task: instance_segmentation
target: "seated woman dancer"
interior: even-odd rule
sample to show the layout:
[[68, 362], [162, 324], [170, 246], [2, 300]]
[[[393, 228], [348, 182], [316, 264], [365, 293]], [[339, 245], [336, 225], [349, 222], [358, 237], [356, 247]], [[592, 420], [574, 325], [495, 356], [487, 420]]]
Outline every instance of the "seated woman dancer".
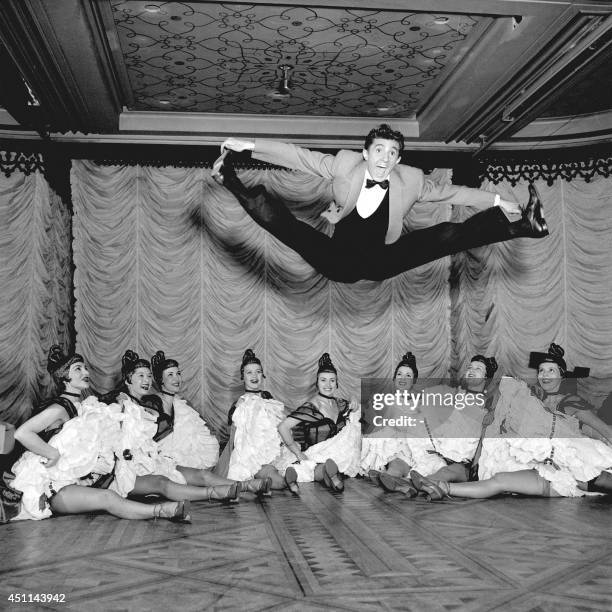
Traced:
[[[285, 445], [281, 457], [274, 464], [281, 471], [294, 469], [300, 482], [321, 482], [333, 491], [343, 491], [344, 487], [341, 475], [355, 476], [359, 469], [361, 442], [360, 407], [356, 400], [349, 401], [336, 396], [338, 387], [337, 371], [327, 352], [319, 360], [316, 381], [317, 394], [294, 411], [279, 425], [278, 430]], [[293, 487], [292, 492], [297, 494], [297, 490]]]
[[[523, 381], [505, 378], [500, 385], [500, 394], [492, 429], [503, 434], [501, 439], [491, 440], [490, 444], [484, 445], [480, 459], [480, 481], [476, 482], [452, 484], [435, 478], [412, 480], [435, 500], [454, 495], [469, 498], [486, 498], [505, 493], [513, 493], [549, 497], [572, 497], [584, 495], [586, 491], [612, 493], [612, 443], [608, 426], [592, 414], [587, 415], [588, 405], [575, 394], [569, 401], [570, 394], [557, 393], [567, 370], [561, 347], [553, 344], [538, 365], [538, 385], [540, 393], [544, 392], [544, 402], [534, 395]], [[580, 430], [580, 422], [590, 424], [607, 443], [584, 436]]]
[[284, 489], [295, 483], [296, 476], [294, 472], [290, 472], [283, 477], [272, 464], [280, 454], [281, 440], [277, 430], [278, 423], [284, 418], [284, 406], [281, 402], [274, 400], [271, 394], [262, 388], [265, 377], [261, 361], [256, 356], [252, 349], [247, 349], [243, 355], [240, 371], [241, 380], [243, 380], [245, 393], [234, 402], [228, 414], [228, 423], [230, 427], [229, 440], [222, 454], [215, 472], [219, 475], [238, 480], [253, 478], [269, 480], [271, 489]]
[[122, 357], [122, 383], [120, 387], [106, 396], [101, 400], [107, 403], [119, 402], [122, 407], [121, 438], [116, 443], [115, 479], [110, 487], [120, 493], [140, 496], [155, 494], [171, 499], [209, 500], [236, 500], [239, 496], [239, 483], [207, 486], [201, 486], [188, 483], [186, 477], [179, 469], [175, 460], [160, 453], [157, 440], [161, 438], [168, 429], [168, 421], [164, 416], [162, 403], [159, 397], [151, 394], [152, 386], [152, 375], [150, 363], [146, 360], [140, 358], [136, 352], [129, 350]]
[[[362, 438], [362, 445], [360, 471], [379, 483], [381, 473], [401, 477], [408, 475], [412, 461], [411, 445], [423, 427], [419, 422], [422, 415], [419, 407], [410, 394], [414, 384], [418, 378], [418, 372], [416, 359], [412, 352], [406, 352], [395, 368], [393, 379], [395, 390], [400, 392], [400, 403], [392, 406], [386, 406], [384, 413], [380, 414], [386, 419], [409, 416], [413, 418], [412, 425], [403, 426], [398, 425], [378, 427]], [[431, 455], [433, 460], [442, 461], [437, 455]]]
[[[384, 473], [379, 476], [380, 483], [386, 490], [402, 492], [410, 497], [415, 497], [419, 490], [413, 481], [422, 482], [422, 474], [428, 474], [432, 478], [453, 482], [462, 482], [478, 479], [477, 466], [484, 436], [493, 418], [494, 408], [498, 395], [491, 382], [498, 367], [495, 358], [476, 354], [470, 361], [458, 388], [438, 386], [423, 390], [428, 398], [440, 393], [453, 399], [453, 405], [449, 406], [429, 403], [422, 400], [418, 407], [417, 416], [421, 416], [409, 441], [412, 459], [410, 469], [404, 464], [399, 466], [402, 471], [401, 477]], [[424, 429], [423, 436], [419, 437], [418, 432]]]
[[[176, 360], [166, 358], [163, 351], [158, 351], [151, 359], [152, 373], [162, 401], [162, 423], [156, 436], [158, 444], [159, 454], [168, 457], [177, 463], [177, 470], [181, 472], [188, 484], [199, 486], [232, 485], [235, 481], [219, 476], [209, 469], [217, 464], [219, 456], [219, 444], [200, 416], [184, 399], [177, 395], [182, 385], [182, 374]], [[257, 494], [268, 494], [271, 484], [270, 478], [245, 480], [239, 483], [241, 492], [249, 492]]]
[[23, 492], [21, 513], [15, 519], [42, 519], [54, 514], [72, 514], [104, 511], [120, 518], [135, 519], [165, 518], [177, 522], [190, 522], [188, 502], [178, 501], [150, 504], [127, 500], [111, 490], [100, 488], [101, 477], [112, 470], [114, 461], [108, 438], [118, 433], [118, 421], [109, 418], [109, 409], [92, 396], [81, 402], [82, 392], [90, 387], [89, 373], [82, 356], [76, 353], [65, 355], [57, 344], [49, 350], [47, 368], [57, 386], [58, 396], [43, 403], [31, 418], [19, 427], [15, 436], [27, 450], [14, 465], [15, 480], [11, 483], [14, 488]]

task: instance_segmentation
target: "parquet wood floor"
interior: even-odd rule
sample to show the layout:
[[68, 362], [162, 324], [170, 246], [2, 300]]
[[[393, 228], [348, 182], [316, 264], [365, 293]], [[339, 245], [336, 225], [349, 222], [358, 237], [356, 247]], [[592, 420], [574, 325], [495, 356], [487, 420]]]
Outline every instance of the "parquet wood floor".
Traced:
[[[0, 526], [0, 610], [149, 611], [254, 610], [346, 610], [363, 612], [386, 610], [548, 611], [612, 609], [612, 498], [565, 499], [503, 498], [489, 500], [449, 501], [433, 504], [383, 492], [367, 479], [349, 479], [344, 494], [333, 494], [316, 484], [303, 485], [299, 500], [282, 491], [260, 502], [245, 498], [238, 504], [230, 506], [201, 502], [193, 504], [193, 525], [178, 525], [163, 521], [124, 521], [104, 514], [54, 518], [39, 522], [18, 522]], [[65, 593], [65, 603], [9, 603], [8, 594]]]

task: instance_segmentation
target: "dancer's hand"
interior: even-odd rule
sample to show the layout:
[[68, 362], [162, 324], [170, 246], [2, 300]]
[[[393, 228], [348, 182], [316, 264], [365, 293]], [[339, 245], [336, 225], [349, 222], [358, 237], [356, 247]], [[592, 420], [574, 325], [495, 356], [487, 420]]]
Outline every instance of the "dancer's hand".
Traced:
[[60, 453], [56, 449], [52, 447], [54, 451], [54, 452], [52, 457], [47, 459], [47, 460], [44, 464], [46, 468], [50, 468], [57, 464], [60, 458]]
[[512, 214], [516, 214], [520, 215], [522, 211], [519, 204], [515, 202], [508, 201], [500, 198], [499, 206], [507, 213]]
[[230, 137], [223, 142], [221, 146], [221, 151], [222, 153], [228, 150], [231, 150], [237, 152], [241, 152], [247, 150], [253, 150], [256, 144], [252, 141], [247, 140], [243, 140], [232, 137]]

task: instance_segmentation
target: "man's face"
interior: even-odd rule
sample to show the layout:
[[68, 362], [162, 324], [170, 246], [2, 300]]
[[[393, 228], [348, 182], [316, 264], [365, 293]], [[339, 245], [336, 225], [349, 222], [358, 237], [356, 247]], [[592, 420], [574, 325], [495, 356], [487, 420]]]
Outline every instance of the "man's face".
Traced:
[[393, 169], [400, 160], [400, 149], [399, 145], [396, 141], [383, 139], [379, 138], [375, 138], [367, 150], [363, 149], [363, 155], [366, 162], [368, 171], [373, 180], [380, 181], [387, 179]]

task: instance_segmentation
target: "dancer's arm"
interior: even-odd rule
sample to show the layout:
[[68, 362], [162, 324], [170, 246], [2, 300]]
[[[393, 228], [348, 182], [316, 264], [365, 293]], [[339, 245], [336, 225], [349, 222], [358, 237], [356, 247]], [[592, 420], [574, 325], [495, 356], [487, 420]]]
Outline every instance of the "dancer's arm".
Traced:
[[336, 156], [313, 151], [288, 143], [258, 139], [254, 140], [243, 140], [230, 137], [224, 141], [221, 147], [222, 152], [228, 150], [239, 152], [247, 150], [253, 151], [253, 157], [264, 162], [282, 166], [324, 178], [333, 179], [337, 173], [335, 169]]
[[595, 413], [590, 410], [577, 410], [574, 415], [575, 418], [585, 425], [591, 428], [598, 436], [602, 440], [612, 446], [612, 428], [596, 415]]
[[481, 209], [485, 209], [498, 204], [505, 212], [512, 214], [520, 214], [521, 210], [519, 204], [514, 202], [502, 199], [498, 194], [478, 189], [455, 185], [448, 183], [440, 184], [424, 176], [421, 187], [418, 199], [420, 201], [444, 203], [455, 205], [475, 207]]
[[19, 441], [26, 449], [34, 453], [47, 458], [46, 467], [50, 467], [56, 464], [60, 457], [59, 451], [54, 447], [45, 442], [38, 434], [54, 425], [59, 425], [68, 420], [68, 415], [65, 409], [59, 404], [52, 404], [40, 413], [34, 416], [20, 426], [15, 433], [15, 439]]
[[300, 424], [300, 421], [289, 416], [279, 424], [278, 431], [281, 438], [289, 450], [300, 460], [308, 460], [308, 457], [302, 452], [299, 444], [293, 439], [292, 428]]

